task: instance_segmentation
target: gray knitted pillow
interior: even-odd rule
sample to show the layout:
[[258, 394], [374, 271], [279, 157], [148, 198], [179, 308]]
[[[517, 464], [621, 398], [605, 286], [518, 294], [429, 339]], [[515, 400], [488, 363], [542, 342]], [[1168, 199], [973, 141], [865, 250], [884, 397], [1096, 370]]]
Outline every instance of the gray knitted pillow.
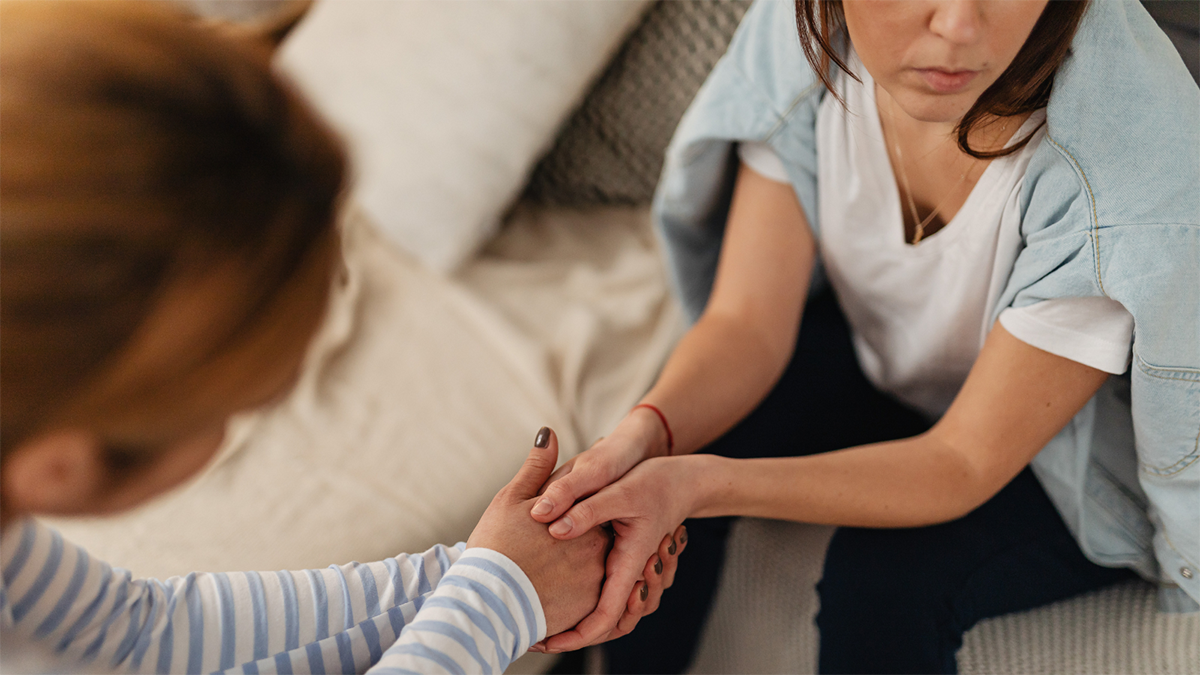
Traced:
[[604, 204], [644, 204], [650, 201], [661, 170], [664, 151], [679, 120], [717, 60], [724, 53], [736, 27], [751, 3], [747, 0], [661, 0], [650, 8], [579, 108], [566, 122], [554, 145], [533, 172], [524, 197], [543, 203], [572, 206]]

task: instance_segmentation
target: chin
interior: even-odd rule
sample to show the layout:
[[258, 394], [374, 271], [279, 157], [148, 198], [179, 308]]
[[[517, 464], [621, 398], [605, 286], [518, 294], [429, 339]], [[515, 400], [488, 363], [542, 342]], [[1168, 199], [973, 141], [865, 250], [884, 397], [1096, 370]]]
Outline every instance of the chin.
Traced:
[[905, 96], [896, 98], [900, 108], [913, 119], [923, 122], [932, 123], [956, 123], [965, 115], [975, 102], [978, 96], [958, 94], [953, 96], [923, 93], [910, 93], [906, 92]]

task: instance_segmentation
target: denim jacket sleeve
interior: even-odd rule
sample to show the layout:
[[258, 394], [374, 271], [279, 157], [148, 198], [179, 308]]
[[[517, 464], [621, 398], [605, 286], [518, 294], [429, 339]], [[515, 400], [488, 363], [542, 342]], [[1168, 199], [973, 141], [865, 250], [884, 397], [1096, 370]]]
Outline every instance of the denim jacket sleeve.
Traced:
[[652, 209], [658, 233], [663, 239], [673, 283], [689, 319], [695, 322], [705, 307], [713, 281], [737, 166], [734, 144], [740, 141], [768, 142], [784, 163], [811, 228], [817, 224], [815, 119], [825, 90], [802, 54], [795, 23], [794, 5], [788, 0], [758, 0], [745, 15], [724, 57], [718, 62], [681, 121], [666, 154], [663, 171]]
[[1200, 335], [1200, 92], [1166, 38], [1138, 3], [1096, 2], [1089, 10], [1073, 44], [1071, 58], [1059, 69], [1047, 114], [1048, 138], [1029, 166], [1022, 196], [1022, 247], [997, 309], [1026, 306], [1049, 298], [1103, 296], [1119, 301], [1135, 318], [1133, 353], [1129, 374], [1113, 380], [1036, 459], [1033, 466], [1088, 555], [1100, 563], [1127, 565], [1164, 584], [1164, 608], [1195, 610], [1200, 595]]

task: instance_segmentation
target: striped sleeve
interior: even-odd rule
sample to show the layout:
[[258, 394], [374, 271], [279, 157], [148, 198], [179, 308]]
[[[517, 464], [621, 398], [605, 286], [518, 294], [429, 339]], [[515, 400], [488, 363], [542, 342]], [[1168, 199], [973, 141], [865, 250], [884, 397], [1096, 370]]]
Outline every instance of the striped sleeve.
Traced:
[[442, 579], [435, 592], [427, 598], [413, 622], [404, 628], [398, 640], [369, 672], [373, 675], [400, 673], [500, 673], [514, 660], [546, 634], [546, 624], [540, 601], [532, 584], [522, 570], [504, 555], [488, 549], [473, 548], [467, 550]]
[[[529, 580], [511, 561], [496, 552], [437, 546], [420, 555], [404, 555], [370, 564], [354, 564], [294, 572], [193, 574], [164, 581], [133, 579], [130, 573], [95, 560], [44, 525], [28, 519], [8, 526], [0, 539], [0, 615], [5, 641], [18, 640], [77, 667], [124, 672], [195, 673], [226, 671], [249, 673], [289, 673], [364, 672], [373, 665], [420, 663], [419, 673], [442, 668], [416, 654], [419, 644], [445, 655], [446, 672], [500, 671], [545, 631], [541, 606]], [[462, 639], [456, 652], [446, 641]]]

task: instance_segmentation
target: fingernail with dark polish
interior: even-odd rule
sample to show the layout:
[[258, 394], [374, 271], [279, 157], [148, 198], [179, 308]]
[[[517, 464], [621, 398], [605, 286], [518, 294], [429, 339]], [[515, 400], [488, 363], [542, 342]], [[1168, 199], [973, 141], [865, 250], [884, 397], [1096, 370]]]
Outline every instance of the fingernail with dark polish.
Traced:
[[661, 559], [656, 560], [653, 568], [656, 574], [662, 574], [663, 566]]
[[648, 587], [645, 585], [643, 585], [640, 590], [640, 599], [643, 601], [647, 600], [648, 596]]
[[675, 555], [677, 550], [677, 545], [673, 537], [671, 543], [668, 549], [668, 553], [671, 555]]
[[686, 544], [688, 540], [687, 530], [685, 526], [680, 535], [679, 540], [681, 544]]
[[548, 447], [551, 431], [549, 427], [542, 427], [538, 432], [535, 438], [535, 446], [539, 448], [544, 448]]

